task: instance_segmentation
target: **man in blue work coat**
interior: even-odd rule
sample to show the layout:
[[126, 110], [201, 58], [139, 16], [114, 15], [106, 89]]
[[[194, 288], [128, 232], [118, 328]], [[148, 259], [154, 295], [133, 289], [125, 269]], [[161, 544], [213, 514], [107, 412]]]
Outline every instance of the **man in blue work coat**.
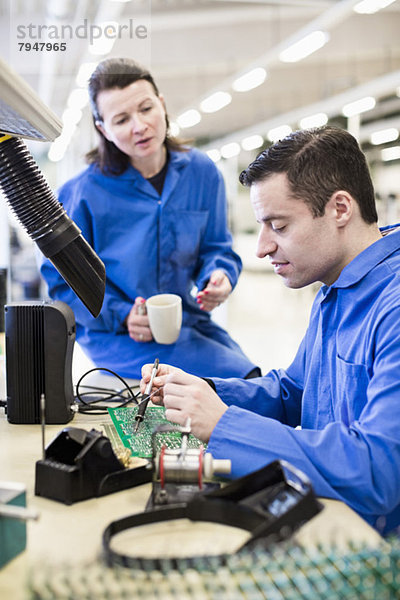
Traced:
[[[295, 132], [262, 152], [240, 176], [241, 183], [250, 187], [250, 197], [260, 229], [256, 254], [261, 258], [268, 257], [275, 271], [289, 288], [300, 288], [317, 281], [323, 283], [314, 301], [307, 331], [293, 362], [287, 369], [272, 370], [265, 376], [249, 381], [235, 379], [207, 381], [162, 364], [152, 386], [160, 389], [158, 402], [164, 402], [167, 419], [183, 425], [190, 416], [193, 434], [208, 442], [208, 450], [215, 456], [232, 459], [232, 476], [237, 477], [259, 468], [276, 459], [285, 459], [308, 475], [318, 495], [344, 501], [380, 531], [387, 533], [400, 526], [400, 226], [378, 228], [374, 190], [365, 157], [354, 137], [344, 130], [328, 126], [318, 129]], [[143, 368], [142, 387], [149, 378], [150, 365]]]

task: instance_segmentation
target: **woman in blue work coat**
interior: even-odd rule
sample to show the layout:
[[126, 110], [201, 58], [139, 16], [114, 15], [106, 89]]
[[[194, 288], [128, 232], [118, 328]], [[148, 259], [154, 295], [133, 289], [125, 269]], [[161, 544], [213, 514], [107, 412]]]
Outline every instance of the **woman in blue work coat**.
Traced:
[[[59, 200], [105, 264], [107, 278], [105, 298], [100, 315], [94, 319], [47, 259], [42, 263], [41, 272], [48, 284], [50, 297], [66, 302], [74, 310], [77, 326], [77, 340], [96, 366], [110, 368], [125, 377], [140, 378], [142, 365], [157, 358], [200, 376], [241, 377], [257, 376], [259, 371], [228, 333], [211, 319], [210, 311], [226, 300], [236, 283], [241, 270], [241, 259], [232, 249], [232, 238], [227, 226], [225, 189], [222, 177], [212, 161], [205, 155], [169, 136], [169, 124], [164, 101], [150, 73], [131, 59], [112, 59], [101, 61], [90, 78], [89, 93], [95, 126], [99, 135], [99, 146], [87, 155], [89, 167], [64, 185], [59, 192]], [[147, 316], [139, 309], [147, 297], [158, 293], [174, 293], [181, 296], [183, 305], [183, 326], [177, 342], [171, 345], [160, 345], [153, 340]]]

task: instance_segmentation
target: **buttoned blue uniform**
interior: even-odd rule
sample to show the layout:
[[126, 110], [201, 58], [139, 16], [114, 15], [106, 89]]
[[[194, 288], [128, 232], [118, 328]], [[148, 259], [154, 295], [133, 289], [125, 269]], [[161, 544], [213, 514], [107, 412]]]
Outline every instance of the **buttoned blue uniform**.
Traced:
[[[66, 302], [73, 309], [77, 325], [77, 339], [96, 365], [112, 369], [122, 376], [140, 378], [142, 365], [155, 359], [174, 365], [200, 376], [212, 375], [245, 377], [255, 366], [225, 330], [212, 321], [209, 314], [201, 310], [190, 292], [195, 284], [201, 291], [215, 269], [223, 269], [234, 288], [241, 270], [241, 259], [232, 249], [232, 238], [227, 226], [225, 188], [221, 174], [209, 158], [195, 149], [185, 152], [171, 152], [161, 197], [151, 184], [134, 168], [130, 167], [120, 176], [103, 175], [94, 164], [60, 188], [59, 199], [68, 213], [81, 229], [84, 236], [105, 264], [107, 279], [104, 302], [100, 315], [94, 319], [47, 259], [42, 262], [41, 272], [48, 284], [50, 297]], [[172, 345], [161, 345], [154, 342], [142, 343], [131, 340], [123, 323], [137, 296], [147, 297], [159, 293], [175, 293], [183, 298], [183, 325], [179, 339]]]
[[214, 456], [232, 458], [233, 476], [241, 476], [278, 458], [284, 458], [307, 474], [319, 496], [343, 500], [370, 523], [386, 532], [400, 525], [400, 229], [396, 229], [366, 249], [345, 267], [334, 285], [321, 287], [314, 301], [307, 331], [294, 360], [287, 370], [273, 370], [263, 377], [247, 381], [215, 380], [217, 393], [229, 407], [213, 431], [208, 448]]

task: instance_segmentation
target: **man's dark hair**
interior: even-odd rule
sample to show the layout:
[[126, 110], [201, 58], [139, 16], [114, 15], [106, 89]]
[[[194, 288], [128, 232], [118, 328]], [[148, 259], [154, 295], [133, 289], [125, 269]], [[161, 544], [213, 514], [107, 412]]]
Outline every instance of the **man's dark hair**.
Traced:
[[[122, 89], [139, 80], [146, 80], [151, 84], [156, 95], [159, 96], [159, 90], [150, 72], [134, 60], [127, 58], [109, 58], [99, 63], [89, 79], [88, 92], [94, 123], [104, 120], [99, 112], [97, 101], [98, 96], [101, 91], [116, 88]], [[118, 149], [113, 142], [108, 141], [101, 132], [96, 128], [100, 138], [99, 146], [86, 154], [86, 158], [89, 163], [97, 163], [102, 171], [117, 175], [126, 170], [130, 163], [129, 156]], [[167, 150], [187, 151], [186, 141], [180, 140], [169, 135], [169, 122], [168, 115], [166, 115], [167, 132], [165, 142]]]
[[356, 139], [344, 129], [329, 126], [319, 128], [296, 131], [266, 149], [240, 174], [239, 179], [243, 185], [250, 186], [254, 183], [259, 182], [276, 173], [286, 173], [293, 196], [307, 203], [314, 217], [323, 216], [326, 205], [333, 193], [340, 190], [347, 191], [358, 203], [363, 220], [368, 223], [375, 223], [378, 219], [376, 208], [374, 190], [366, 159]]

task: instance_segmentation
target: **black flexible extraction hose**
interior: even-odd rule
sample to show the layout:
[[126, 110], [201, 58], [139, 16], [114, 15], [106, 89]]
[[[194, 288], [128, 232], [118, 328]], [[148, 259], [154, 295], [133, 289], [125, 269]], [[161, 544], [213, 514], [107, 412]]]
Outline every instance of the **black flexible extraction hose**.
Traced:
[[94, 316], [98, 315], [101, 309], [105, 290], [105, 268], [102, 262], [81, 234], [80, 230], [68, 216], [48, 185], [44, 177], [25, 144], [18, 138], [0, 134], [0, 187], [12, 210], [31, 238], [38, 246], [44, 255], [49, 258], [65, 280]]

